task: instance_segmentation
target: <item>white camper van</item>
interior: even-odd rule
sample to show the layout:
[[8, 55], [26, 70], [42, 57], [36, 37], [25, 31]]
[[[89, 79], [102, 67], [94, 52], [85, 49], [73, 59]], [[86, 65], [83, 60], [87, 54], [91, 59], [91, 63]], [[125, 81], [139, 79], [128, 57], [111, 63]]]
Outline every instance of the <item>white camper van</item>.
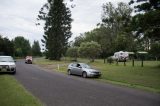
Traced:
[[126, 61], [129, 57], [129, 53], [128, 52], [118, 51], [120, 52], [115, 52], [113, 57], [112, 55], [112, 57], [113, 59], [117, 61], [122, 62]]

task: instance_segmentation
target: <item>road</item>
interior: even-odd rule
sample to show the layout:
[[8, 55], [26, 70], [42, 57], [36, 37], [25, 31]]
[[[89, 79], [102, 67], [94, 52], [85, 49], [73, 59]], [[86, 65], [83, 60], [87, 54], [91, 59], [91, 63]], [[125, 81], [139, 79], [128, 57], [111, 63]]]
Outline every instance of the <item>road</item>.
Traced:
[[34, 65], [28, 64], [26, 64], [22, 61], [17, 61], [17, 72], [15, 76], [16, 79], [30, 92], [47, 106], [160, 106], [160, 95], [130, 88], [104, 83], [92, 80], [93, 79], [86, 79], [76, 76], [70, 76], [60, 73], [42, 69]]

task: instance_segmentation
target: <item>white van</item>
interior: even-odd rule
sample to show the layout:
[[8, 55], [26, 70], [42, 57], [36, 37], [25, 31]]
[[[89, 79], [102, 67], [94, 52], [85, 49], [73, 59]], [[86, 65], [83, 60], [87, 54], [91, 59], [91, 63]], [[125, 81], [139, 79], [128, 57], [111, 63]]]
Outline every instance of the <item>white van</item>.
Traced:
[[128, 52], [118, 51], [120, 52], [115, 52], [113, 57], [112, 55], [112, 59], [117, 60], [115, 61], [123, 62], [127, 60], [128, 60], [129, 56], [129, 53]]

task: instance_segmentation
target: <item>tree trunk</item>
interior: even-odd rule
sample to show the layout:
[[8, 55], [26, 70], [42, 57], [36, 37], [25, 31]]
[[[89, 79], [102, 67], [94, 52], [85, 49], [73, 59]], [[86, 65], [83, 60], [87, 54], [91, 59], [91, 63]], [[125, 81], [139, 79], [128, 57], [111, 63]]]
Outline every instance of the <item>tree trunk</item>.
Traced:
[[155, 55], [156, 62], [158, 59]]
[[106, 63], [106, 59], [104, 57], [104, 65]]
[[142, 60], [141, 67], [143, 67], [143, 58]]
[[134, 68], [134, 59], [132, 59], [132, 65]]

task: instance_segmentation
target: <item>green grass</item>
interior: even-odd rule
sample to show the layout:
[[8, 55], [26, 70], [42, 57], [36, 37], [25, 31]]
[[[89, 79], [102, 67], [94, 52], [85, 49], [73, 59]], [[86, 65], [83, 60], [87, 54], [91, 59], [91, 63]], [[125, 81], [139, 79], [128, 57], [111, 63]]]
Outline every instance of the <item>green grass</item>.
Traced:
[[102, 74], [102, 80], [107, 80], [115, 82], [123, 83], [128, 85], [128, 86], [140, 88], [148, 90], [151, 90], [155, 92], [160, 92], [160, 62], [158, 61], [145, 61], [144, 63], [144, 67], [141, 67], [141, 63], [140, 61], [136, 61], [135, 67], [132, 67], [131, 62], [127, 62], [127, 65], [125, 66], [124, 67], [123, 63], [119, 63], [119, 65], [118, 66], [114, 64], [111, 65], [107, 64], [103, 64], [99, 61], [94, 62], [96, 63], [91, 63], [92, 66], [94, 66], [100, 70], [101, 70]]
[[[154, 92], [159, 92], [160, 94], [160, 61], [144, 61], [144, 67], [141, 67], [141, 61], [135, 61], [135, 65], [136, 66], [132, 67], [132, 61], [126, 62], [126, 66], [124, 66], [123, 62], [116, 65], [116, 63], [111, 64], [111, 65], [106, 63], [105, 65], [103, 62], [103, 60], [97, 59], [99, 60], [95, 60], [95, 62], [91, 63], [87, 60], [85, 59], [79, 59], [78, 58], [79, 62], [84, 62], [90, 64], [92, 67], [97, 69], [101, 71], [102, 73], [102, 77], [99, 79], [97, 79], [104, 82], [115, 83], [113, 84], [123, 85], [135, 88], [138, 88], [151, 91]], [[42, 66], [46, 66], [46, 65], [48, 66], [44, 68], [46, 68], [50, 67], [52, 70], [56, 70], [63, 73], [67, 73], [67, 67], [70, 62], [67, 58], [66, 61], [53, 61], [47, 60], [43, 58], [40, 58], [36, 60], [35, 63], [40, 65]], [[58, 64], [60, 65], [59, 70], [58, 69]], [[56, 67], [53, 67], [54, 66]]]
[[0, 105], [3, 106], [42, 106], [42, 105], [38, 99], [37, 99], [28, 92], [17, 82], [13, 76], [7, 75], [0, 75]]

